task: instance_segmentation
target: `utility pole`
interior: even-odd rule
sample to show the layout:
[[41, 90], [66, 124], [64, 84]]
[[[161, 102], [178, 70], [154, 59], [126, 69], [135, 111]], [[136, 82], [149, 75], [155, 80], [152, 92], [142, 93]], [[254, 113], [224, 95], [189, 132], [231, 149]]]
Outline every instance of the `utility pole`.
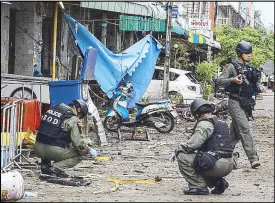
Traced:
[[165, 54], [165, 58], [164, 75], [163, 86], [162, 93], [162, 97], [164, 98], [168, 98], [169, 94], [169, 78], [170, 60], [170, 52], [171, 36], [172, 22], [171, 24], [172, 18], [172, 4], [171, 2], [167, 2], [167, 6], [166, 31], [166, 37]]
[[210, 35], [210, 45], [209, 45], [208, 44], [207, 60], [209, 62], [213, 61], [212, 60], [212, 53], [211, 46], [209, 46], [214, 44], [212, 43], [214, 43], [213, 34], [213, 30], [215, 26], [216, 22], [217, 12], [216, 14], [218, 4], [217, 2], [213, 3], [215, 2], [209, 2], [210, 14], [209, 12], [210, 20], [210, 30], [209, 28]]
[[57, 26], [58, 10], [58, 2], [54, 2], [55, 9], [54, 12], [54, 16], [53, 33], [53, 53], [52, 70], [52, 81], [55, 81], [56, 79], [56, 48], [57, 32]]

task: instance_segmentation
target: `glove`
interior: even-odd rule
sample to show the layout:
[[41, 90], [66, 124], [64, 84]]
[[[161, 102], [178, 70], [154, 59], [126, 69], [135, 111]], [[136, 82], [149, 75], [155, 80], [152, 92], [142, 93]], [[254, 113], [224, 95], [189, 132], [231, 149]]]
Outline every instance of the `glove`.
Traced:
[[92, 156], [97, 157], [97, 151], [94, 149], [92, 148], [91, 147], [89, 152]]
[[176, 153], [174, 152], [173, 152], [170, 157], [170, 161], [173, 162], [174, 162], [176, 157]]

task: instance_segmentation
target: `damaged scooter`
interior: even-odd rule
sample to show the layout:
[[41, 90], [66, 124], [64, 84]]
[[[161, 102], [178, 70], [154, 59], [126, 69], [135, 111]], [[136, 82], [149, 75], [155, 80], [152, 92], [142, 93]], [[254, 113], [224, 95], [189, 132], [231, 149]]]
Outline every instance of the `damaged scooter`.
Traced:
[[137, 111], [134, 122], [129, 119], [129, 112], [127, 108], [127, 102], [129, 97], [131, 97], [130, 93], [133, 91], [133, 86], [130, 81], [122, 83], [125, 85], [120, 85], [117, 91], [114, 92], [114, 100], [112, 106], [113, 108], [109, 109], [106, 114], [103, 125], [109, 131], [117, 131], [121, 126], [132, 127], [140, 127], [145, 126], [155, 128], [158, 132], [163, 133], [168, 133], [172, 131], [174, 127], [174, 119], [179, 115], [173, 109], [170, 104], [170, 100], [168, 99], [158, 100], [153, 102], [141, 103], [136, 103]]

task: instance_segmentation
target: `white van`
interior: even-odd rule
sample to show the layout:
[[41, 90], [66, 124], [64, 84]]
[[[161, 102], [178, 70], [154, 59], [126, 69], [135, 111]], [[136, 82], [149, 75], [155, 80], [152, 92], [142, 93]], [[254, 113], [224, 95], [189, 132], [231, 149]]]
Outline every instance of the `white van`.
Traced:
[[[202, 88], [198, 81], [196, 80], [191, 71], [180, 70], [178, 69], [170, 68], [169, 70], [170, 74], [169, 81], [169, 96], [176, 95], [178, 95], [182, 97], [184, 103], [186, 104], [190, 104], [193, 100], [198, 98], [202, 98], [203, 94]], [[162, 67], [157, 66], [156, 65], [154, 74], [152, 79], [143, 97], [143, 98], [154, 99], [158, 98], [162, 98], [163, 81], [164, 75], [164, 68]]]
[[5, 97], [26, 98], [31, 98], [38, 99], [41, 103], [50, 104], [50, 99], [48, 82], [52, 80], [51, 78], [41, 77], [26, 76], [13, 74], [1, 73], [1, 97]]

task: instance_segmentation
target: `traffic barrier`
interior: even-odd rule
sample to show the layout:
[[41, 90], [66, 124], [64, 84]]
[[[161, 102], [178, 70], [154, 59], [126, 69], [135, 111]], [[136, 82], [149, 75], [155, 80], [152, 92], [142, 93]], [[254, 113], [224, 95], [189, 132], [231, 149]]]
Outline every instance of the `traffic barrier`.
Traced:
[[[41, 113], [39, 100], [35, 99], [24, 99], [23, 101], [22, 99], [23, 105], [24, 107], [22, 112], [23, 116], [22, 125], [22, 132], [26, 132], [29, 130], [33, 132], [36, 130], [38, 130], [40, 125], [41, 119]], [[18, 101], [18, 99], [14, 98], [1, 98], [1, 103], [4, 103]], [[1, 119], [3, 119], [3, 115], [1, 115]], [[16, 107], [19, 108], [19, 106]]]
[[[19, 144], [20, 142], [21, 136], [17, 136], [17, 132], [16, 134], [18, 124], [17, 113], [17, 102], [13, 102], [13, 103], [8, 102], [2, 107], [1, 105], [1, 115], [2, 121], [1, 125], [2, 129], [1, 134], [1, 169], [13, 161], [17, 151], [17, 147], [18, 139], [19, 137]], [[19, 119], [21, 122], [22, 124], [22, 119]], [[18, 105], [20, 106], [19, 108], [23, 105]]]
[[30, 149], [22, 149], [22, 144], [24, 136], [27, 132], [22, 132], [24, 119], [24, 99], [14, 99], [3, 102], [2, 98], [1, 100], [1, 157], [1, 171], [9, 170], [15, 166], [22, 170], [23, 170], [19, 165], [23, 163], [22, 160], [22, 156], [27, 162], [31, 162], [23, 154], [23, 152], [32, 150]]

